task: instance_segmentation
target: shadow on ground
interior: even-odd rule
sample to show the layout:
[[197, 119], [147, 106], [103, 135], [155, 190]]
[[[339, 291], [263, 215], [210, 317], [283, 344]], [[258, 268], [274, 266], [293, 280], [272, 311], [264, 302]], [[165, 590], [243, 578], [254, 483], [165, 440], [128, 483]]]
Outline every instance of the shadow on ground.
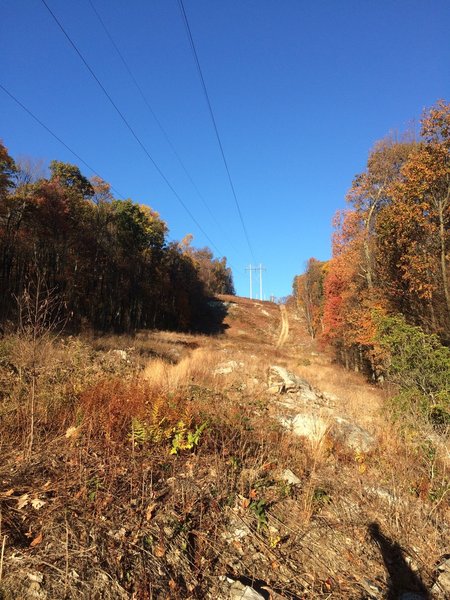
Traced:
[[195, 330], [196, 332], [208, 335], [217, 335], [223, 333], [229, 327], [224, 321], [228, 313], [227, 303], [216, 298], [210, 298], [207, 302]]
[[368, 527], [368, 531], [372, 539], [377, 545], [381, 553], [388, 576], [389, 586], [386, 597], [387, 600], [398, 600], [404, 594], [410, 593], [412, 599], [414, 595], [425, 600], [431, 600], [431, 596], [425, 585], [418, 574], [412, 570], [405, 560], [404, 553], [400, 545], [382, 533], [381, 529], [377, 523], [370, 523]]

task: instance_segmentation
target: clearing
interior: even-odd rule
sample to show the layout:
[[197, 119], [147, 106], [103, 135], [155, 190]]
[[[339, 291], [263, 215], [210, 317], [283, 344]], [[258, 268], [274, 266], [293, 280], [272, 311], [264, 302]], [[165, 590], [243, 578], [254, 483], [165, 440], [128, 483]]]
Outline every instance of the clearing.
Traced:
[[448, 484], [445, 446], [427, 430], [405, 436], [383, 412], [384, 393], [359, 374], [347, 372], [308, 337], [303, 320], [291, 307], [224, 295], [215, 301], [221, 333], [213, 336], [140, 331], [135, 337], [102, 336], [89, 340], [73, 339], [46, 340], [31, 353], [29, 343], [9, 335], [0, 348], [0, 390], [3, 463], [0, 467], [0, 596], [1, 600], [74, 598], [111, 599], [267, 598], [278, 599], [373, 599], [430, 597], [431, 592], [445, 594], [438, 568], [448, 550]]

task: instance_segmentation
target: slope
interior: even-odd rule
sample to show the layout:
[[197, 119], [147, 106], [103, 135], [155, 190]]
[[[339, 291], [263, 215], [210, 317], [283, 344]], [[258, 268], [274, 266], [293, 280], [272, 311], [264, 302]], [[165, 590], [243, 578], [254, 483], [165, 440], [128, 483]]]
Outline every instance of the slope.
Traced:
[[[31, 343], [11, 336], [1, 342], [2, 446], [4, 461], [0, 468], [1, 552], [0, 591], [4, 598], [236, 598], [240, 597], [269, 598], [380, 599], [414, 592], [425, 599], [436, 582], [448, 542], [448, 488], [446, 466], [438, 445], [421, 432], [409, 438], [382, 413], [383, 393], [366, 382], [363, 376], [343, 370], [308, 337], [303, 319], [291, 307], [227, 296], [213, 300], [222, 334], [213, 336], [141, 331], [133, 337], [46, 340], [45, 347], [34, 348], [34, 363], [25, 361]], [[31, 385], [35, 389], [34, 444], [30, 453], [26, 444], [29, 434]]]

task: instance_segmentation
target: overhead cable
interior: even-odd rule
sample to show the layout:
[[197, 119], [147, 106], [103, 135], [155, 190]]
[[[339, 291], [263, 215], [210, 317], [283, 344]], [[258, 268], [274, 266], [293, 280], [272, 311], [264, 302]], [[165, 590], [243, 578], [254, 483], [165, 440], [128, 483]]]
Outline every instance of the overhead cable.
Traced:
[[178, 162], [210, 216], [218, 228], [223, 231], [221, 226], [189, 172], [185, 164], [166, 130], [154, 110], [147, 97], [144, 93], [141, 86], [135, 76], [124, 56], [113, 38], [104, 21], [95, 6], [92, 0], [88, 0], [91, 7], [102, 27], [106, 35], [110, 41], [139, 94], [144, 102], [158, 127], [172, 151]]
[[242, 213], [231, 175], [219, 132], [209, 96], [204, 78], [198, 56], [191, 31], [186, 12], [184, 7], [183, 0], [178, 0], [179, 5], [183, 21], [184, 22], [190, 45], [198, 72], [211, 119], [223, 161], [228, 177], [229, 182], [245, 237], [251, 254], [254, 260], [256, 260]]
[[[56, 134], [44, 123], [28, 108], [15, 96], [9, 91], [0, 83], [0, 88], [19, 106], [40, 125], [52, 136], [60, 143], [71, 153], [85, 166], [96, 175], [101, 179], [104, 180], [95, 169], [91, 166], [77, 153], [68, 145]], [[111, 189], [114, 193], [124, 200], [124, 196], [119, 192], [111, 185]]]
[[50, 8], [45, 0], [40, 0], [44, 5], [70, 44], [115, 110], [123, 122], [154, 167], [184, 209], [201, 232], [218, 253], [219, 255], [223, 255], [194, 216], [189, 208], [175, 189], [169, 180], [154, 159], [142, 141], [112, 98], [91, 67], [65, 29], [54, 13]]

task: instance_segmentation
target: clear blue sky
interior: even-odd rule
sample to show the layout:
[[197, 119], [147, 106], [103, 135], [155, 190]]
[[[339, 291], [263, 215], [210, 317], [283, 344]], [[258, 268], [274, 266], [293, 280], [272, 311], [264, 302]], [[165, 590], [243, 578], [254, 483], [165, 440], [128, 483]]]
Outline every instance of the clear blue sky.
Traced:
[[[209, 214], [174, 156], [104, 32], [88, 0], [46, 0], [180, 196], [216, 246], [231, 262], [238, 294], [248, 295], [248, 276], [243, 269], [251, 262], [263, 263], [267, 270], [264, 274], [264, 294], [282, 296], [290, 293], [292, 280], [310, 256], [326, 260], [330, 254], [331, 219], [336, 210], [345, 206], [345, 194], [355, 174], [363, 169], [371, 145], [392, 130], [402, 130], [440, 97], [450, 100], [450, 1], [438, 0], [184, 0], [201, 65], [254, 254], [250, 254], [238, 216], [176, 0], [92, 0], [215, 217]], [[40, 0], [13, 0], [2, 4], [0, 24], [1, 83], [126, 197], [154, 207], [168, 224], [172, 240], [192, 232], [195, 246], [211, 245], [187, 214], [136, 143]], [[76, 159], [0, 90], [0, 136], [13, 156], [27, 155], [49, 161], [54, 158], [78, 164]], [[85, 175], [93, 175], [81, 164]]]

